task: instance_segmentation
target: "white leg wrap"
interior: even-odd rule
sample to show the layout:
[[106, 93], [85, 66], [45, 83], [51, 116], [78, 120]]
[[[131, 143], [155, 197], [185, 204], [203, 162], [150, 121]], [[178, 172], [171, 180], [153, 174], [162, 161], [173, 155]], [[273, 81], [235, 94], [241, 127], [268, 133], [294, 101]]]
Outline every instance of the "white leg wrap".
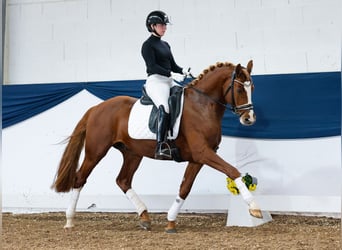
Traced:
[[69, 205], [66, 211], [66, 219], [67, 221], [65, 226], [63, 227], [66, 228], [70, 228], [74, 226], [73, 220], [75, 215], [76, 208], [80, 193], [80, 192], [82, 188], [77, 188], [79, 189], [73, 189], [71, 195], [71, 200]]
[[254, 200], [254, 199], [251, 193], [247, 188], [245, 184], [242, 180], [242, 177], [239, 177], [234, 180], [238, 189], [239, 189], [240, 193], [242, 197], [249, 206]]
[[136, 193], [133, 189], [129, 189], [126, 193], [126, 197], [132, 202], [136, 209], [138, 214], [140, 215], [146, 210], [147, 212], [147, 207], [145, 205], [140, 199]]
[[168, 221], [175, 221], [178, 214], [185, 200], [184, 200], [178, 196], [177, 196], [170, 209], [169, 209], [167, 217]]

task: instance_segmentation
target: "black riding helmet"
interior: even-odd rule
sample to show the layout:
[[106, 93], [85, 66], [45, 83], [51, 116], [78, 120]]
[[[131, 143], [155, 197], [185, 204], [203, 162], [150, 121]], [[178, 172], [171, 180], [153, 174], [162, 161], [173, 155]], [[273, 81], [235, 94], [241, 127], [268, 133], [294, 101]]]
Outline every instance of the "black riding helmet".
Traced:
[[146, 22], [146, 26], [149, 32], [153, 32], [154, 31], [151, 27], [152, 24], [166, 24], [170, 23], [169, 20], [168, 16], [162, 11], [152, 11], [147, 17]]

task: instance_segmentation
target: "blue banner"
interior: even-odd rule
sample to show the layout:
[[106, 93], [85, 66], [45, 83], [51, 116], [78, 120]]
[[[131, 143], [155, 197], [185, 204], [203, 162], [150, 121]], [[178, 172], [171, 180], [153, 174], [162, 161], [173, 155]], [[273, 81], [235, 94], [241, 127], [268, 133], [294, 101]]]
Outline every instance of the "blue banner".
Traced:
[[[222, 122], [222, 135], [251, 138], [278, 139], [314, 138], [320, 137], [336, 136], [341, 134], [341, 72], [326, 72], [324, 73], [284, 74], [272, 75], [261, 75], [253, 76], [255, 87], [253, 98], [254, 109], [257, 116], [257, 122], [252, 127], [245, 127], [240, 124], [237, 116], [227, 109]], [[126, 95], [139, 98], [144, 80], [129, 80], [125, 81], [114, 81], [78, 83], [34, 84], [12, 85], [2, 85], [2, 97], [2, 122], [3, 128], [16, 124], [53, 107], [64, 101], [84, 89], [104, 100], [121, 95]]]

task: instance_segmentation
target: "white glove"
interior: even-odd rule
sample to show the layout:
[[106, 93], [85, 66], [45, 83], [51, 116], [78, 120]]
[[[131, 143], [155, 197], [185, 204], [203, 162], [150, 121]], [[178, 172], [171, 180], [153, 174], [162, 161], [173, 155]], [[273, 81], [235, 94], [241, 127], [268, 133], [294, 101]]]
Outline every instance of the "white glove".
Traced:
[[183, 71], [182, 72], [184, 76], [184, 78], [195, 78], [191, 72], [191, 68], [190, 67], [187, 69], [183, 68]]
[[190, 76], [191, 73], [190, 72], [191, 68], [189, 67], [190, 68], [185, 69], [187, 68], [183, 68], [182, 72], [184, 76], [188, 77], [186, 76]]
[[171, 73], [171, 78], [176, 81], [179, 82], [185, 81], [184, 80], [184, 76], [181, 74], [176, 73], [172, 72]]

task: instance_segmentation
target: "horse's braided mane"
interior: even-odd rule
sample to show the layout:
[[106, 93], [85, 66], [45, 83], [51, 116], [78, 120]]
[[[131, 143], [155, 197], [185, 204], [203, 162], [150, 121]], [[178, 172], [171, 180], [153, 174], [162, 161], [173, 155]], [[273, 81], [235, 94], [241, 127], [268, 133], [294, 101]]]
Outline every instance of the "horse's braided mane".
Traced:
[[196, 85], [200, 79], [201, 80], [208, 72], [213, 71], [217, 68], [224, 67], [222, 66], [229, 67], [233, 66], [233, 64], [229, 62], [218, 62], [214, 65], [210, 65], [207, 69], [202, 70], [204, 71], [198, 75], [196, 79], [195, 79], [189, 84], [192, 85]]

